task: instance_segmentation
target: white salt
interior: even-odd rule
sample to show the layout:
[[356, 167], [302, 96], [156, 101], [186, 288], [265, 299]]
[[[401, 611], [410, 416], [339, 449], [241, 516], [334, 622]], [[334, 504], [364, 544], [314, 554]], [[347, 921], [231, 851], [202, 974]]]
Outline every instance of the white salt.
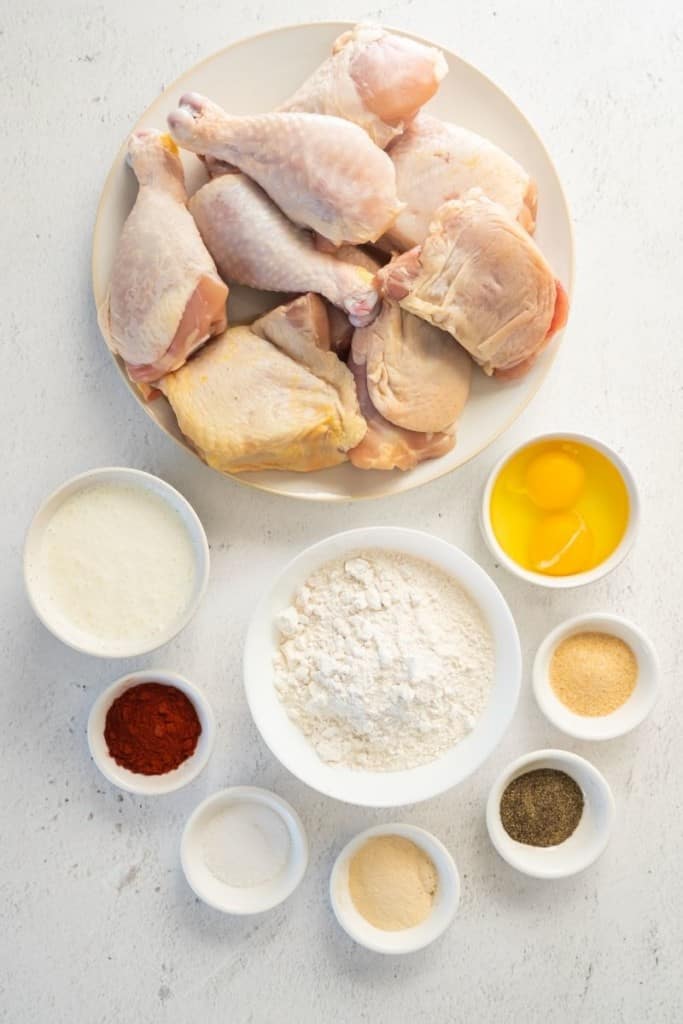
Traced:
[[290, 852], [290, 837], [288, 829], [280, 815], [264, 804], [256, 803], [236, 802], [215, 815], [209, 822], [203, 836], [203, 855], [206, 866], [215, 877], [229, 886], [244, 888], [264, 884], [276, 878], [286, 866]]

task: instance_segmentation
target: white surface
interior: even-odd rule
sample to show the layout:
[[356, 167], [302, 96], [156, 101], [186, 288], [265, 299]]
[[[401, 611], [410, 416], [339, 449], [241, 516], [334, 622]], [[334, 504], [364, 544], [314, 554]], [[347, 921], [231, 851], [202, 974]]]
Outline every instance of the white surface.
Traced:
[[[544, 388], [505, 439], [450, 477], [390, 501], [336, 507], [290, 502], [224, 481], [163, 437], [127, 394], [98, 334], [90, 292], [90, 236], [100, 184], [128, 128], [151, 98], [182, 69], [233, 38], [295, 17], [339, 17], [339, 5], [205, 2], [25, 3], [4, 6], [0, 38], [4, 119], [2, 286], [3, 366], [1, 486], [3, 561], [0, 587], [2, 841], [0, 1014], [11, 1024], [134, 1024], [238, 1021], [242, 1024], [362, 1024], [489, 1024], [668, 1024], [682, 1018], [683, 705], [680, 699], [680, 477], [683, 296], [680, 289], [683, 155], [679, 138], [683, 13], [676, 3], [524, 1], [450, 4], [396, 0], [379, 9], [348, 0], [343, 16], [371, 15], [438, 38], [492, 75], [528, 113], [548, 143], [570, 197], [577, 235], [577, 287], [566, 340]], [[526, 666], [522, 697], [513, 725], [494, 757], [462, 786], [401, 816], [438, 834], [456, 857], [464, 884], [458, 919], [438, 943], [401, 961], [373, 956], [343, 935], [330, 912], [326, 889], [334, 856], [356, 831], [396, 815], [343, 806], [310, 791], [279, 766], [259, 740], [242, 695], [241, 648], [251, 611], [277, 571], [303, 547], [338, 530], [378, 523], [418, 526], [461, 546], [492, 573], [518, 619]], [[212, 574], [207, 598], [190, 626], [160, 653], [123, 666], [86, 657], [61, 646], [36, 620], [22, 592], [21, 547], [28, 521], [46, 493], [77, 471], [114, 462], [159, 472], [192, 500], [205, 524], [212, 548]], [[611, 576], [588, 587], [555, 593], [525, 584], [495, 566], [478, 532], [478, 504], [487, 472], [507, 446], [545, 430], [578, 429], [602, 438], [625, 456], [641, 485], [643, 524], [631, 555]], [[616, 795], [617, 817], [611, 843], [596, 865], [572, 879], [545, 884], [524, 878], [501, 861], [488, 841], [483, 811], [490, 784], [510, 759], [531, 749], [560, 745], [587, 754], [604, 773]], [[199, 800], [225, 785], [248, 782], [273, 788], [297, 806], [311, 839], [311, 864], [293, 898], [262, 919], [231, 920], [196, 901], [179, 870], [178, 843], [186, 819]], [[538, 712], [530, 687], [531, 658], [548, 629], [574, 613], [602, 609], [624, 614], [644, 628], [661, 653], [663, 697], [638, 731], [600, 746], [565, 740]], [[218, 718], [217, 748], [205, 772], [188, 789], [155, 800], [126, 796], [106, 784], [88, 757], [85, 728], [91, 703], [124, 670], [170, 665], [205, 689]]]
[[[192, 618], [206, 593], [210, 568], [210, 558], [207, 537], [198, 516], [187, 500], [166, 482], [150, 474], [121, 467], [109, 467], [77, 475], [56, 489], [43, 503], [31, 521], [24, 548], [24, 577], [28, 598], [40, 619], [55, 636], [82, 653], [103, 657], [136, 657], [156, 650], [174, 638]], [[187, 547], [188, 569], [193, 574], [185, 593], [185, 601], [170, 623], [166, 619], [161, 630], [159, 620], [152, 638], [138, 634], [132, 639], [126, 635], [100, 637], [81, 628], [78, 622], [72, 620], [69, 609], [60, 607], [50, 591], [44, 540], [52, 519], [67, 501], [91, 487], [116, 485], [156, 495], [180, 518], [172, 523]], [[101, 567], [90, 561], [86, 555], [86, 564], [93, 567], [92, 579], [96, 580]], [[130, 563], [122, 567], [130, 582], [135, 579], [135, 562], [132, 577]], [[112, 608], [112, 619], [120, 622], [121, 608]], [[146, 528], [149, 529], [149, 510], [145, 508]], [[73, 600], [79, 595], [76, 591], [68, 595]], [[102, 617], [101, 603], [98, 607], [98, 620]], [[157, 615], [164, 605], [157, 602]], [[152, 519], [153, 528], [159, 529], [158, 523]], [[154, 569], [148, 564], [145, 571], [150, 572]], [[141, 616], [138, 608], [134, 621]], [[169, 573], [167, 586], [173, 579]], [[151, 512], [159, 514], [154, 506]], [[168, 598], [168, 591], [161, 596]]]
[[[546, 749], [531, 752], [515, 760], [503, 770], [492, 786], [488, 797], [486, 813], [487, 827], [492, 842], [501, 857], [515, 869], [532, 877], [548, 881], [566, 878], [589, 868], [605, 850], [612, 831], [615, 815], [615, 802], [608, 783], [602, 774], [589, 760], [569, 751]], [[500, 811], [502, 798], [509, 784], [528, 771], [547, 769], [561, 771], [572, 777], [583, 793], [584, 803], [582, 815], [576, 829], [563, 843], [549, 847], [536, 847], [513, 840], [503, 827]]]
[[[412, 953], [429, 945], [442, 935], [451, 923], [457, 911], [460, 897], [460, 880], [456, 865], [449, 851], [435, 836], [423, 829], [405, 823], [388, 823], [364, 830], [347, 843], [336, 859], [330, 877], [330, 900], [336, 919], [354, 941], [375, 952], [394, 955]], [[412, 928], [389, 932], [376, 927], [364, 918], [355, 905], [349, 888], [349, 872], [352, 859], [369, 839], [386, 835], [403, 837], [421, 848], [431, 860], [436, 869], [438, 881], [430, 913], [424, 920]]]
[[[96, 765], [109, 782], [128, 792], [148, 796], [161, 795], [175, 791], [190, 783], [203, 771], [211, 755], [215, 741], [216, 724], [212, 709], [206, 698], [198, 688], [178, 674], [156, 669], [130, 673], [109, 685], [95, 701], [88, 717], [87, 728], [88, 747]], [[172, 771], [159, 775], [144, 775], [129, 770], [117, 763], [110, 753], [104, 735], [107, 713], [116, 699], [129, 689], [146, 682], [155, 682], [174, 687], [184, 693], [191, 700], [199, 719], [201, 730], [194, 753]]]
[[[303, 825], [295, 809], [278, 795], [258, 787], [238, 786], [222, 790], [203, 801], [191, 815], [184, 829], [181, 842], [181, 863], [188, 883], [197, 896], [214, 909], [232, 914], [247, 915], [270, 910], [288, 898], [300, 884], [308, 864], [308, 843]], [[228, 885], [211, 872], [205, 860], [202, 848], [205, 831], [215, 815], [239, 802], [263, 804], [279, 814], [288, 831], [290, 842], [289, 857], [283, 870], [271, 880], [251, 887], [239, 887]]]
[[[297, 495], [316, 500], [340, 501], [350, 497], [373, 497], [408, 490], [440, 476], [479, 453], [516, 419], [542, 384], [554, 360], [564, 336], [564, 330], [557, 335], [525, 376], [505, 382], [473, 372], [470, 396], [458, 424], [456, 448], [439, 460], [428, 460], [406, 474], [359, 470], [349, 464], [308, 474], [267, 471], [239, 475], [240, 482], [289, 495]], [[188, 69], [160, 95], [132, 128], [164, 128], [167, 116], [185, 91], [195, 91], [209, 96], [235, 113], [264, 112], [285, 101], [329, 54], [332, 43], [349, 24], [299, 26], [245, 40]], [[449, 54], [449, 72], [429, 106], [430, 111], [488, 136], [522, 162], [538, 183], [539, 209], [535, 238], [552, 268], [571, 296], [574, 273], [574, 253], [570, 214], [556, 171], [542, 143], [523, 114], [500, 89], [462, 58]], [[104, 186], [94, 234], [93, 251], [93, 282], [97, 307], [105, 301], [111, 266], [122, 227], [134, 201], [136, 189], [122, 146]], [[278, 303], [272, 294], [231, 287], [228, 311], [230, 322], [243, 322]], [[146, 413], [188, 448], [165, 397], [141, 405]], [[193, 155], [185, 153], [183, 159], [190, 193], [207, 179], [201, 163]], [[119, 359], [123, 382], [140, 402], [139, 392], [132, 386]], [[267, 74], [254, 75], [253, 68], [268, 68]], [[438, 32], [430, 42], [443, 42]]]
[[596, 582], [613, 571], [626, 557], [635, 541], [640, 524], [640, 501], [639, 492], [631, 470], [615, 450], [597, 438], [575, 432], [536, 434], [533, 441], [564, 440], [575, 441], [596, 449], [612, 462], [620, 474], [628, 493], [629, 503], [629, 517], [622, 539], [609, 557], [590, 570], [565, 576], [554, 576], [528, 570], [519, 565], [507, 554], [499, 543], [491, 523], [491, 495], [496, 481], [507, 462], [522, 448], [526, 447], [527, 438], [522, 444], [509, 447], [489, 472], [482, 498], [480, 512], [480, 523], [485, 541], [496, 562], [502, 565], [519, 578], [535, 585], [555, 589], [566, 589]]
[[[518, 634], [506, 603], [492, 580], [467, 556], [441, 539], [413, 530], [377, 527], [340, 533], [304, 551], [280, 575], [258, 605], [248, 631], [244, 656], [245, 687], [251, 713], [267, 746], [300, 779], [322, 793], [355, 804], [373, 807], [394, 807], [427, 799], [471, 775], [497, 746], [513, 718], [518, 697], [521, 668]], [[438, 759], [411, 769], [389, 772], [362, 771], [324, 764], [302, 732], [292, 723], [274, 687], [273, 659], [280, 642], [275, 617], [289, 606], [297, 590], [322, 564], [371, 548], [400, 552], [430, 561], [455, 578], [480, 609], [493, 639], [495, 666], [493, 682], [487, 706], [471, 732]]]
[[[535, 656], [532, 671], [533, 690], [540, 709], [553, 725], [568, 735], [580, 739], [593, 741], [608, 740], [621, 736], [640, 725], [654, 707], [659, 692], [660, 674], [657, 654], [650, 640], [638, 626], [621, 616], [588, 614], [574, 617], [559, 625], [544, 639]], [[627, 700], [610, 714], [598, 716], [579, 715], [569, 709], [556, 695], [550, 681], [550, 666], [554, 652], [562, 641], [575, 634], [594, 631], [618, 637], [631, 648], [637, 660], [637, 675], [635, 687]]]

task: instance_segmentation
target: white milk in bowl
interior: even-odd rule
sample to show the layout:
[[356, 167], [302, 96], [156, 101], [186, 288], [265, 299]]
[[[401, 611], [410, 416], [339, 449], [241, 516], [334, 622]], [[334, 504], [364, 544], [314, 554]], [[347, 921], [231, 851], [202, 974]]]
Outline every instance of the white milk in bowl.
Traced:
[[[196, 528], [206, 544], [201, 525], [179, 494], [162, 482], [143, 474], [108, 476], [105, 470], [74, 489], [67, 484], [61, 501], [58, 493], [37, 516], [27, 542], [26, 572], [29, 595], [40, 618], [56, 635], [78, 649], [103, 656], [128, 656], [151, 650], [168, 640], [185, 625], [203, 592], [202, 555]], [[161, 488], [146, 486], [135, 478], [153, 480]], [[188, 512], [196, 523], [188, 523]], [[30, 536], [38, 527], [38, 536]]]

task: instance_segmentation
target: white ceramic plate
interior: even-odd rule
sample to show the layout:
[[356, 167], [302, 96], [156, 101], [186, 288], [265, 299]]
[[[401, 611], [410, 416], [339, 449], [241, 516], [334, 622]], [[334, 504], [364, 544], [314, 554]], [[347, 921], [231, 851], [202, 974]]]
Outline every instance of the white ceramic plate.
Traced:
[[[517, 704], [521, 675], [521, 656], [517, 630], [509, 608], [492, 579], [469, 557], [445, 540], [420, 531], [396, 527], [369, 527], [336, 534], [306, 549], [284, 568], [255, 610], [247, 634], [244, 652], [244, 676], [246, 693], [252, 717], [264, 741], [283, 765], [303, 782], [324, 794], [352, 804], [374, 807], [402, 806], [434, 797], [470, 776], [494, 750], [510, 724]], [[435, 761], [408, 770], [384, 772], [353, 770], [323, 763], [302, 732], [290, 720], [274, 688], [273, 660], [280, 639], [274, 618], [290, 604], [296, 592], [312, 572], [329, 561], [367, 548], [397, 551], [434, 563], [458, 582], [480, 608], [494, 639], [495, 665], [493, 685], [488, 705], [468, 735]]]
[[[554, 359], [562, 335], [557, 336], [523, 380], [502, 383], [475, 372], [470, 399], [459, 424], [457, 444], [452, 452], [406, 473], [356, 470], [349, 464], [308, 474], [271, 471], [239, 474], [239, 481], [276, 493], [314, 500], [344, 500], [385, 496], [409, 490], [452, 471], [486, 448], [514, 422], [540, 387]], [[351, 25], [338, 22], [291, 26], [239, 41], [188, 70], [157, 98], [132, 128], [165, 128], [166, 114], [175, 107], [182, 93], [191, 89], [207, 95], [234, 113], [266, 112], [279, 104], [328, 56], [333, 40]], [[492, 139], [510, 153], [531, 173], [538, 183], [539, 213], [536, 240], [571, 297], [573, 280], [573, 238], [569, 212], [557, 172], [538, 135], [515, 104], [483, 74], [457, 56], [445, 51], [450, 69], [429, 109], [441, 118], [453, 120]], [[117, 241], [136, 194], [134, 177], [124, 164], [124, 143], [116, 158], [103, 189], [94, 232], [92, 270], [95, 301], [98, 306], [104, 301]], [[277, 297], [233, 287], [229, 296], [229, 322], [248, 322], [258, 313], [277, 304]], [[148, 415], [187, 450], [194, 451], [181, 435], [167, 401], [162, 398], [145, 404], [116, 359], [123, 378]], [[199, 160], [189, 154], [183, 154], [189, 192], [193, 192], [205, 179]]]

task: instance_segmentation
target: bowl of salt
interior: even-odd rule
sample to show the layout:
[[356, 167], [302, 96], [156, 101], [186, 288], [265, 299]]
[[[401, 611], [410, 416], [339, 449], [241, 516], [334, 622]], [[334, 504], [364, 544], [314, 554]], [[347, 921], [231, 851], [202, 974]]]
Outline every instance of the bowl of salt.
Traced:
[[284, 800], [272, 792], [255, 787], [244, 786], [228, 788], [212, 795], [197, 807], [186, 824], [181, 841], [181, 864], [188, 883], [197, 896], [210, 906], [226, 913], [241, 915], [263, 912], [276, 906], [291, 894], [303, 878], [308, 862], [308, 843], [302, 823], [296, 811]]

